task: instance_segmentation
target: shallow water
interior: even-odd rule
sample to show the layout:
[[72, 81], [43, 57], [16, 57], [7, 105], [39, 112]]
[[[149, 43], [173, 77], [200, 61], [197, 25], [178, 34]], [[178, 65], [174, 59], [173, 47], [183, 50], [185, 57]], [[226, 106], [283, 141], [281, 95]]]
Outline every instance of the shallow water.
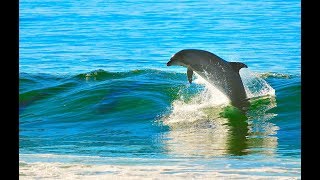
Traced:
[[[237, 2], [201, 1], [157, 2], [141, 1], [79, 1], [75, 2], [50, 0], [40, 1], [20, 1], [20, 31], [19, 124], [20, 178], [27, 179], [46, 177], [67, 178], [131, 178], [136, 179], [157, 177], [162, 178], [236, 178], [300, 179], [301, 169], [301, 122], [300, 1], [245, 1]], [[245, 116], [229, 105], [228, 100], [216, 90], [199, 77], [195, 77], [194, 83], [189, 84], [186, 75], [186, 69], [181, 67], [167, 67], [166, 63], [173, 53], [185, 48], [194, 48], [208, 50], [229, 61], [240, 61], [248, 65], [249, 69], [242, 69], [240, 73], [246, 88], [247, 95], [251, 98], [251, 105]]]

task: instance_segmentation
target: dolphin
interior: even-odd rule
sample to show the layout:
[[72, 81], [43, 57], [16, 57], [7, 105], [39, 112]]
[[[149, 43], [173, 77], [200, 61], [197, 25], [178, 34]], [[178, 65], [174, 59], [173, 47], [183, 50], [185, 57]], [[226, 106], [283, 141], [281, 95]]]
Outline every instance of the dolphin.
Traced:
[[242, 68], [247, 68], [246, 64], [239, 62], [229, 62], [208, 51], [195, 49], [185, 49], [178, 52], [172, 56], [166, 66], [178, 65], [179, 66], [183, 66], [187, 68], [187, 77], [190, 84], [192, 82], [192, 78], [193, 72], [195, 72], [211, 84], [215, 86], [221, 92], [228, 97], [231, 102], [231, 105], [240, 109], [241, 110], [246, 110], [249, 105], [243, 83], [240, 76], [239, 71]]

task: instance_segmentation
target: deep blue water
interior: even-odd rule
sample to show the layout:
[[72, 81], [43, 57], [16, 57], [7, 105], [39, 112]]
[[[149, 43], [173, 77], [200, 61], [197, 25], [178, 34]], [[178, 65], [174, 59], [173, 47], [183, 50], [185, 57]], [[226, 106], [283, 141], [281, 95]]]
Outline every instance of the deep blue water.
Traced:
[[[229, 163], [228, 168], [242, 169], [257, 167], [276, 167], [285, 170], [275, 174], [280, 176], [300, 178], [301, 140], [301, 70], [300, 1], [223, 1], [149, 1], [142, 0], [110, 1], [91, 0], [87, 1], [46, 0], [38, 1], [22, 0], [20, 4], [19, 39], [19, 56], [20, 84], [19, 89], [20, 141], [20, 159], [27, 162], [38, 161], [48, 161], [48, 159], [27, 158], [29, 154], [40, 156], [44, 154], [62, 155], [70, 155], [75, 158], [83, 156], [101, 157], [102, 163], [111, 163], [103, 158], [126, 158], [124, 164], [141, 159], [135, 163], [150, 164], [157, 158], [159, 163], [174, 161], [192, 162], [210, 168], [216, 163]], [[253, 101], [249, 111], [244, 117], [230, 109], [214, 107], [202, 109], [206, 86], [196, 82], [189, 86], [186, 75], [186, 69], [182, 67], [167, 67], [166, 64], [172, 55], [178, 51], [186, 48], [204, 49], [212, 52], [229, 61], [239, 61], [247, 64], [251, 72], [271, 86], [275, 91], [275, 96]], [[184, 113], [191, 106], [204, 112], [209, 120], [204, 122], [196, 113]], [[197, 104], [191, 100], [199, 98], [203, 100]], [[275, 176], [256, 172], [262, 176]], [[183, 119], [194, 120], [191, 124]], [[290, 169], [297, 169], [293, 173]]]

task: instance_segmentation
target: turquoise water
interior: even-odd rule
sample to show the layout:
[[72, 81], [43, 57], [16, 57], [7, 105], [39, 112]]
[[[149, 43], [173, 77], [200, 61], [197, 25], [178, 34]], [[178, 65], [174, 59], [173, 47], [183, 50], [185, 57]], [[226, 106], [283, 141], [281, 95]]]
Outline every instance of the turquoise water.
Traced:
[[[268, 178], [300, 178], [301, 138], [301, 124], [300, 1], [214, 1], [199, 1], [188, 0], [176, 2], [166, 1], [103, 1], [95, 0], [70, 2], [52, 0], [36, 1], [20, 0], [19, 87], [19, 144], [21, 177], [43, 177], [41, 165], [57, 167], [56, 163], [66, 164], [70, 163], [89, 164], [97, 169], [101, 165], [127, 166], [131, 167], [140, 165], [144, 168], [162, 165], [171, 170], [147, 175], [173, 178], [182, 175], [189, 178], [235, 176], [241, 178], [255, 177]], [[193, 84], [188, 84], [185, 67], [167, 67], [166, 63], [175, 52], [187, 48], [192, 48], [208, 50], [229, 61], [239, 61], [248, 65], [249, 70], [240, 70], [248, 94], [252, 99], [249, 111], [244, 115], [228, 105], [216, 92], [198, 76]], [[78, 170], [83, 177], [89, 176], [86, 168], [79, 166]], [[118, 170], [110, 173], [117, 176]], [[37, 173], [28, 171], [33, 168]], [[209, 174], [212, 171], [220, 174]], [[92, 173], [99, 177], [100, 173]], [[140, 178], [145, 177], [135, 173]], [[55, 172], [48, 170], [48, 174]]]

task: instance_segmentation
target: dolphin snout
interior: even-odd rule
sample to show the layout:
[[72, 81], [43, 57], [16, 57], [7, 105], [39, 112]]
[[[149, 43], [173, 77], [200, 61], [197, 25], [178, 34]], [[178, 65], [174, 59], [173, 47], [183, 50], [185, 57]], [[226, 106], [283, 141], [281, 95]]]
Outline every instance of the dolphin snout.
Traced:
[[167, 66], [171, 66], [172, 64], [172, 60], [170, 60], [167, 64]]

